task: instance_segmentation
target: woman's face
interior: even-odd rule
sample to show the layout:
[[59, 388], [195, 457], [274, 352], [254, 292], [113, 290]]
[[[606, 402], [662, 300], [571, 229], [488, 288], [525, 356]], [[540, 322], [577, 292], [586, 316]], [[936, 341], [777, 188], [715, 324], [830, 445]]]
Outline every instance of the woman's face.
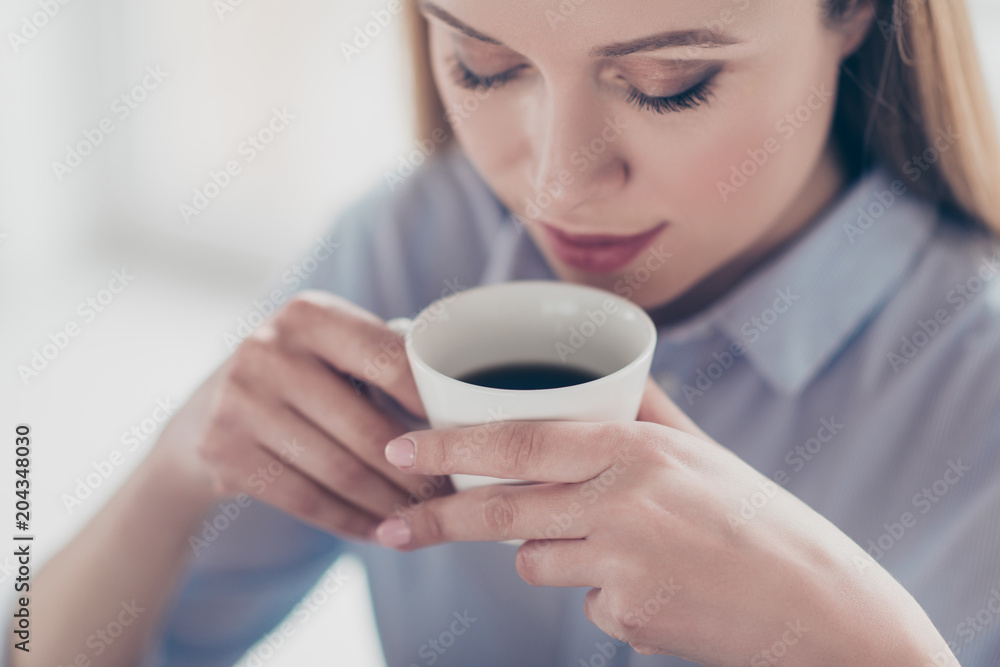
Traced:
[[819, 213], [841, 186], [842, 173], [829, 139], [839, 64], [860, 42], [870, 24], [867, 15], [835, 28], [824, 23], [819, 0], [504, 0], [430, 0], [420, 3], [431, 24], [431, 52], [436, 83], [455, 132], [468, 157], [502, 201], [517, 214], [559, 278], [615, 291], [647, 308], [663, 305], [761, 257]]

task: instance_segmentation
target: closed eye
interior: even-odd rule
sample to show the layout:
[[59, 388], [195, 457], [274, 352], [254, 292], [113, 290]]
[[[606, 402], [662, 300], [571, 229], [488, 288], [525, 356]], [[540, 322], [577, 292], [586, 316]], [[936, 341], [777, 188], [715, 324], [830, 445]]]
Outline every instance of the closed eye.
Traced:
[[455, 56], [453, 60], [452, 74], [457, 84], [468, 89], [488, 89], [497, 88], [515, 78], [518, 72], [528, 66], [523, 64], [497, 74], [485, 76], [476, 74], [469, 69]]
[[661, 114], [697, 108], [700, 105], [708, 102], [712, 95], [712, 86], [714, 79], [714, 75], [684, 92], [676, 95], [659, 97], [648, 96], [632, 86], [626, 101], [642, 109], [646, 109]]

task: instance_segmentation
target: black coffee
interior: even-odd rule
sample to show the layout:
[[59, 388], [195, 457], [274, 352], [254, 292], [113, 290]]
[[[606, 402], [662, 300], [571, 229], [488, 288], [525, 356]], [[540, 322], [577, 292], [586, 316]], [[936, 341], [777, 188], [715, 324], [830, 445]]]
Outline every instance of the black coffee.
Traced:
[[559, 388], [576, 385], [597, 379], [601, 376], [592, 372], [560, 364], [526, 363], [524, 364], [510, 364], [483, 369], [466, 374], [458, 379], [464, 382], [480, 386], [499, 389], [524, 390]]

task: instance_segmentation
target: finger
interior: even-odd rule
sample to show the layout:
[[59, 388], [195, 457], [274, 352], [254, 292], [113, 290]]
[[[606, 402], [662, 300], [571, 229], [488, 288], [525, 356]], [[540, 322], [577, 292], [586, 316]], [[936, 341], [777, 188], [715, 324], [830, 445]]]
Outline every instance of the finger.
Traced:
[[389, 443], [385, 449], [386, 458], [402, 469], [423, 474], [467, 474], [543, 482], [580, 482], [594, 477], [614, 465], [630, 466], [636, 462], [645, 448], [643, 427], [637, 423], [613, 422], [594, 423], [578, 422], [496, 422], [487, 425], [455, 429], [413, 431]]
[[593, 587], [601, 585], [602, 579], [595, 570], [594, 545], [586, 539], [549, 539], [545, 540], [530, 540], [520, 546], [516, 555], [516, 570], [524, 581], [533, 586], [574, 587]]
[[428, 483], [436, 487], [441, 487], [441, 480], [405, 474], [387, 462], [384, 455], [385, 444], [406, 430], [380, 411], [368, 401], [356, 395], [348, 382], [331, 371], [313, 358], [293, 354], [289, 369], [279, 372], [288, 372], [288, 377], [279, 383], [284, 392], [284, 399], [300, 414], [332, 438], [341, 443], [362, 461], [409, 494], [426, 493]]
[[259, 468], [267, 468], [276, 458], [260, 443], [239, 451], [239, 460], [229, 467], [226, 476], [226, 483], [232, 492], [249, 491], [262, 501], [286, 512], [322, 530], [359, 539], [370, 539], [373, 530], [379, 523], [379, 519], [334, 495], [291, 466], [284, 466], [282, 472], [256, 488], [250, 488], [250, 478]]
[[299, 293], [295, 301], [286, 306], [275, 320], [276, 327], [291, 340], [315, 354], [337, 370], [378, 386], [414, 415], [427, 418], [418, 393], [405, 350], [405, 339], [390, 329], [378, 317], [341, 297], [326, 292], [310, 290]]
[[281, 465], [292, 466], [339, 497], [382, 519], [407, 505], [409, 494], [367, 465], [338, 442], [332, 439], [285, 405], [266, 404], [251, 413], [256, 437], [278, 458], [269, 464], [268, 468], [257, 471], [254, 481], [258, 483], [280, 470]]
[[647, 379], [646, 387], [636, 421], [652, 422], [667, 426], [706, 439], [710, 439], [669, 397], [655, 381], [651, 377]]
[[379, 528], [377, 536], [385, 546], [410, 550], [447, 542], [476, 541], [500, 541], [510, 539], [543, 539], [557, 527], [560, 539], [575, 539], [587, 536], [593, 528], [580, 500], [579, 486], [562, 484], [507, 485], [501, 484], [475, 488], [448, 496], [429, 500], [410, 512], [387, 520]]

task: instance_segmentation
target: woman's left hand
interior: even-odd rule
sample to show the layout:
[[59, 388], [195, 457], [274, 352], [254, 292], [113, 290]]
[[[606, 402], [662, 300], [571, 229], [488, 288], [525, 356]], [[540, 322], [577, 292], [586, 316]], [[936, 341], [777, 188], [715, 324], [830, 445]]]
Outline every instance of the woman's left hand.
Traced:
[[[704, 434], [651, 380], [636, 423], [504, 422], [459, 429], [414, 431], [387, 446], [387, 458], [401, 469], [422, 475], [469, 474], [542, 482], [534, 485], [491, 485], [428, 500], [381, 525], [377, 534], [384, 545], [407, 550], [453, 541], [528, 540], [517, 550], [516, 570], [527, 583], [539, 586], [591, 587], [584, 604], [585, 615], [602, 630], [644, 654], [666, 653], [708, 665], [837, 664], [958, 664], [924, 612], [903, 587], [833, 524]], [[953, 662], [940, 662], [939, 652]]]

